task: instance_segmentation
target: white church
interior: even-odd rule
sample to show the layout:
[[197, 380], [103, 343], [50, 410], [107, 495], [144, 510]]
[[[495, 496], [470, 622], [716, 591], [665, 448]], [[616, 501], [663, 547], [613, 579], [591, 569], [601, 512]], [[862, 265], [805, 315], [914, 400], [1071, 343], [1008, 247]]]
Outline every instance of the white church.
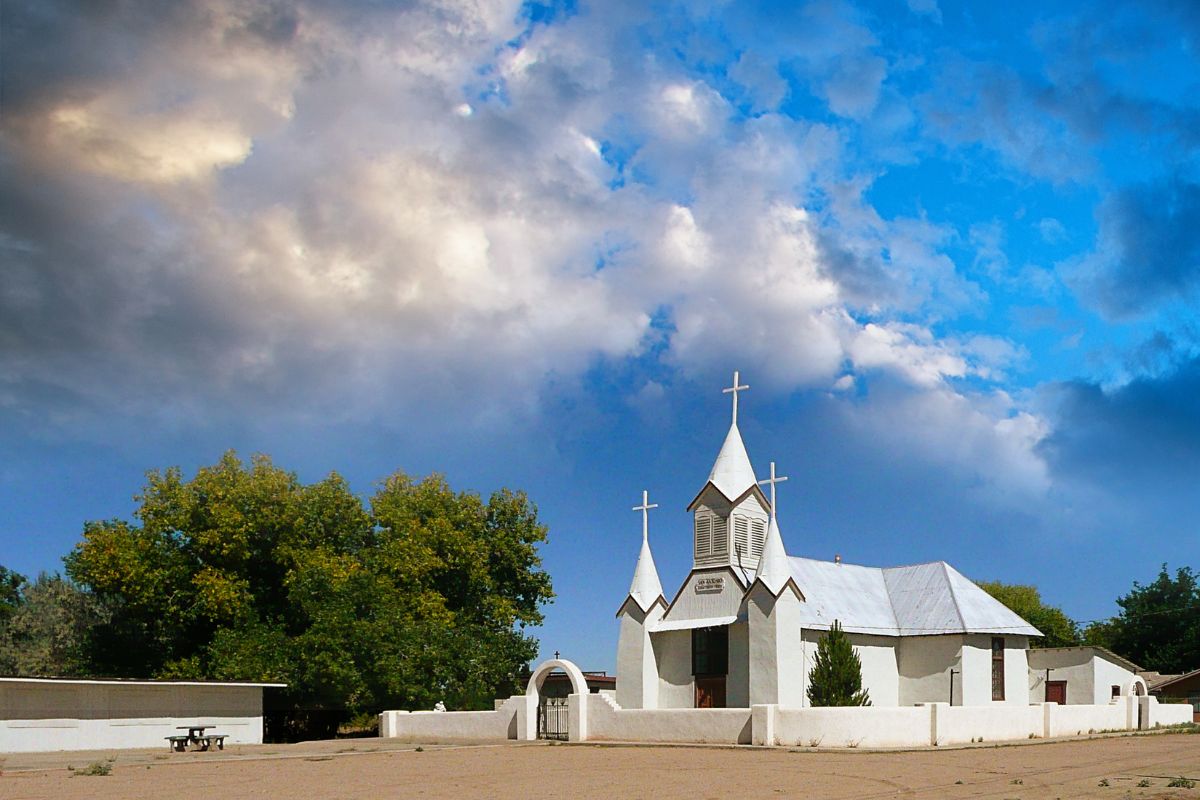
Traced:
[[[624, 709], [731, 708], [770, 704], [794, 708], [808, 707], [807, 683], [819, 640], [837, 620], [861, 658], [863, 682], [874, 707], [901, 706], [935, 702], [963, 705], [1030, 704], [1028, 642], [1041, 633], [943, 561], [882, 569], [787, 555], [776, 511], [776, 465], [765, 479], [757, 478], [737, 425], [737, 395], [743, 389], [735, 372], [733, 386], [723, 391], [733, 394], [733, 420], [708, 477], [687, 509], [693, 514], [693, 565], [688, 577], [670, 600], [664, 594], [649, 545], [646, 516], [652, 505], [643, 500], [643, 542], [628, 597], [620, 608], [616, 701]], [[770, 486], [769, 500], [760, 486]]]
[[[593, 691], [579, 666], [556, 655], [533, 669], [523, 694], [497, 699], [493, 709], [470, 711], [384, 711], [380, 716], [380, 736], [419, 741], [496, 739], [747, 744], [796, 747], [906, 747], [1077, 736], [1097, 731], [1125, 731], [1191, 722], [1191, 705], [1158, 704], [1131, 663], [1095, 646], [1029, 650], [1029, 639], [1041, 633], [943, 561], [882, 569], [787, 555], [777, 518], [775, 464], [761, 481], [755, 474], [737, 425], [738, 374], [734, 372], [732, 423], [709, 475], [687, 510], [693, 515], [693, 565], [672, 599], [665, 597], [649, 544], [647, 492], [636, 510], [642, 513], [642, 544], [629, 594], [620, 606], [616, 688]], [[871, 707], [810, 707], [806, 691], [818, 644], [836, 621], [847, 633], [860, 658]], [[549, 674], [564, 671], [572, 692], [564, 699], [541, 692]]]

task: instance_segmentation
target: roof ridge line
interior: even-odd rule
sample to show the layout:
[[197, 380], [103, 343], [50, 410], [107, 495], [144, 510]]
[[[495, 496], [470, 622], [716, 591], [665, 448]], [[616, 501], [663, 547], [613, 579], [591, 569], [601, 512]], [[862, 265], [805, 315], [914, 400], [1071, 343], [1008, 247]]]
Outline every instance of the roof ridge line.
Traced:
[[946, 561], [942, 560], [935, 563], [940, 563], [944, 576], [946, 580], [947, 588], [952, 599], [954, 608], [959, 621], [960, 628], [965, 633], [970, 632], [964, 619], [957, 594], [954, 587], [954, 583], [949, 574], [950, 567]]

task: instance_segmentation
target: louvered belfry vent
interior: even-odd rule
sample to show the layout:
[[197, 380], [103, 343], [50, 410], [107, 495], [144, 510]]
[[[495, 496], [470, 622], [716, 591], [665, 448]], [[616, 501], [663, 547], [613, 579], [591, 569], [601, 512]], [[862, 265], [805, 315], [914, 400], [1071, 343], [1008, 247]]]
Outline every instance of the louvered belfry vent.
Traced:
[[734, 555], [739, 559], [744, 560], [750, 556], [750, 521], [746, 517], [739, 515], [733, 516], [734, 530]]
[[766, 532], [766, 526], [764, 522], [756, 519], [752, 521], [751, 526], [752, 530], [751, 537], [750, 555], [752, 559], [757, 560], [761, 557], [764, 547]]
[[700, 560], [706, 558], [712, 554], [713, 535], [711, 514], [699, 513], [695, 517], [695, 559]]

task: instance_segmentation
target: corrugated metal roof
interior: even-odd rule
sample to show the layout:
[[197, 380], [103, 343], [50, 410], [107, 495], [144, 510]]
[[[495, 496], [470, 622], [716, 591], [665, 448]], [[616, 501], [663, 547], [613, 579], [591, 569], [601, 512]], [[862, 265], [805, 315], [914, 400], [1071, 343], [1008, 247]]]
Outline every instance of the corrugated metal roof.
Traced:
[[892, 568], [878, 568], [792, 557], [790, 561], [793, 577], [808, 601], [801, 606], [805, 627], [828, 628], [836, 620], [848, 631], [889, 636], [905, 636], [956, 633], [991, 633], [1038, 636], [1039, 631], [944, 562], [939, 562]]

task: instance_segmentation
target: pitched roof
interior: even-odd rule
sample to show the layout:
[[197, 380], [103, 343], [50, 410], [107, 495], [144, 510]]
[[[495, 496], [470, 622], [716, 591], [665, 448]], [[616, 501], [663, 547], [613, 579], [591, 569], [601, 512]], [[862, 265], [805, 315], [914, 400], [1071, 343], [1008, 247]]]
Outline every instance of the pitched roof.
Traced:
[[757, 486], [756, 478], [738, 427], [735, 422], [731, 426], [711, 471], [708, 480], [730, 501], [737, 499], [750, 489]]
[[1195, 677], [1200, 674], [1200, 668], [1189, 672], [1178, 675], [1160, 676], [1160, 680], [1152, 684], [1147, 680], [1147, 687], [1149, 691], [1157, 692], [1163, 689], [1167, 689], [1176, 684]]
[[1146, 676], [1146, 672], [1140, 666], [1108, 649], [1097, 645], [1077, 645], [1073, 646], [1030, 648], [1028, 653], [1031, 658], [1040, 653], [1063, 653], [1078, 652], [1085, 655], [1097, 655], [1131, 672], [1142, 676], [1149, 689], [1150, 681]]
[[889, 636], [904, 636], [961, 633], [988, 633], [1039, 636], [1039, 631], [944, 562], [889, 568], [878, 568], [792, 557], [789, 561], [792, 576], [806, 598], [801, 611], [805, 627], [829, 628], [836, 619], [846, 631]]

